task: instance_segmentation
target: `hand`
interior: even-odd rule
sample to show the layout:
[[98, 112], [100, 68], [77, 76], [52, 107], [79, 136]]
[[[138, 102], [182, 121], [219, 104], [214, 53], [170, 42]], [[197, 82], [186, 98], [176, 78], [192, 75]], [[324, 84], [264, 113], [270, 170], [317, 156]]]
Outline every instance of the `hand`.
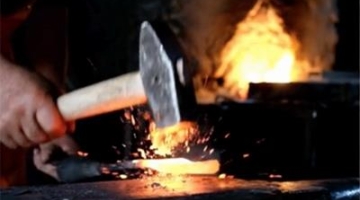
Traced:
[[19, 147], [29, 147], [33, 145], [45, 142], [62, 136], [66, 133], [67, 125], [59, 113], [51, 95], [50, 94], [51, 91], [49, 85], [44, 79], [37, 75], [19, 67], [7, 61], [0, 56], [0, 138], [0, 142], [12, 149]]
[[54, 140], [48, 143], [40, 145], [39, 148], [34, 149], [33, 160], [34, 164], [36, 168], [44, 173], [49, 175], [57, 180], [59, 180], [58, 174], [57, 174], [56, 170], [56, 166], [48, 162], [55, 148], [59, 148], [64, 152], [70, 155], [75, 155], [79, 149], [78, 145], [75, 142], [70, 136], [66, 135], [62, 137]]

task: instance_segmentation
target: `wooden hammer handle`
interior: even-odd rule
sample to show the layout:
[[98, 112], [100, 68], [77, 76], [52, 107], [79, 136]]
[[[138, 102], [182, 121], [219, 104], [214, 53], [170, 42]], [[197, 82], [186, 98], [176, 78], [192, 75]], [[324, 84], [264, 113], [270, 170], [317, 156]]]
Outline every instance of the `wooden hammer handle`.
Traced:
[[76, 90], [64, 95], [60, 96], [57, 101], [57, 105], [61, 114], [66, 121], [70, 121], [106, 113], [136, 105], [145, 103], [147, 99], [139, 72], [133, 72], [107, 80]]

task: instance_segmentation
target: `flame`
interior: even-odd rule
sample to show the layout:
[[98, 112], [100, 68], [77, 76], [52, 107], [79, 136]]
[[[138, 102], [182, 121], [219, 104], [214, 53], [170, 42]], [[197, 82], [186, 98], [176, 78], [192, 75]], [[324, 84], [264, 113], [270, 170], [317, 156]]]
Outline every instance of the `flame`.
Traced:
[[185, 148], [190, 152], [190, 148], [188, 145], [188, 141], [192, 139], [196, 135], [197, 131], [196, 124], [189, 122], [182, 122], [170, 127], [159, 129], [156, 128], [155, 123], [150, 123], [150, 134], [149, 134], [152, 144], [151, 148], [155, 150], [155, 154], [163, 156], [172, 155], [174, 149], [180, 145], [185, 143]]
[[224, 86], [230, 89], [230, 93], [235, 95], [243, 99], [247, 96], [249, 82], [270, 82], [285, 83], [302, 79], [304, 78], [304, 67], [307, 68], [307, 63], [297, 58], [298, 41], [289, 34], [284, 31], [282, 19], [277, 14], [275, 9], [265, 0], [259, 0], [245, 18], [245, 19], [238, 23], [234, 34], [230, 41], [226, 44], [221, 53], [221, 64], [214, 75], [217, 77], [223, 77], [225, 81]]

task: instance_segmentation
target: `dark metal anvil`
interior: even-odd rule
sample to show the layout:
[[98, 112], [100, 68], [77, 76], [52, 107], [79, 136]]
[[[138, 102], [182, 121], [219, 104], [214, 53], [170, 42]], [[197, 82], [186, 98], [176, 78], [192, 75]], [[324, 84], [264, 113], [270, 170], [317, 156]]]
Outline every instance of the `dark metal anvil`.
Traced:
[[221, 199], [231, 200], [233, 199], [254, 200], [258, 200], [263, 199], [270, 200], [291, 200], [303, 199], [320, 200], [338, 200], [359, 199], [360, 195], [359, 180], [358, 178], [331, 180], [296, 181], [284, 182], [256, 181], [251, 181], [236, 179], [219, 179], [218, 177], [188, 176], [179, 177], [169, 176], [156, 176], [140, 179], [111, 181], [105, 182], [100, 182], [69, 184], [53, 185], [30, 187], [20, 187], [1, 190], [1, 199], [5, 200], [9, 199], [16, 200], [30, 199], [35, 200], [66, 200], [89, 200], [102, 199], [111, 200], [134, 199]]

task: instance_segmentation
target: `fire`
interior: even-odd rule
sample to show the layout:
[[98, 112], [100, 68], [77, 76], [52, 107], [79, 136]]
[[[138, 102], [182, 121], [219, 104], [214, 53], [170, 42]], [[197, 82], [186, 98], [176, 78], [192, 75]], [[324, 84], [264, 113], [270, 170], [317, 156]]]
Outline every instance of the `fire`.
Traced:
[[173, 126], [161, 129], [157, 129], [154, 122], [150, 124], [150, 132], [149, 136], [152, 143], [151, 149], [154, 149], [156, 154], [163, 156], [172, 155], [175, 148], [182, 144], [185, 144], [185, 148], [190, 152], [190, 148], [188, 145], [188, 141], [192, 139], [196, 135], [197, 131], [196, 124], [189, 122], [182, 122]]
[[283, 22], [274, 9], [266, 0], [259, 0], [244, 19], [237, 26], [234, 35], [230, 41], [226, 44], [221, 53], [221, 64], [214, 75], [217, 77], [223, 77], [225, 81], [224, 86], [230, 89], [230, 93], [242, 98], [246, 98], [248, 89], [249, 82], [270, 82], [285, 83], [299, 80], [304, 78], [305, 72], [307, 67], [307, 63], [297, 58], [298, 41], [284, 30]]

